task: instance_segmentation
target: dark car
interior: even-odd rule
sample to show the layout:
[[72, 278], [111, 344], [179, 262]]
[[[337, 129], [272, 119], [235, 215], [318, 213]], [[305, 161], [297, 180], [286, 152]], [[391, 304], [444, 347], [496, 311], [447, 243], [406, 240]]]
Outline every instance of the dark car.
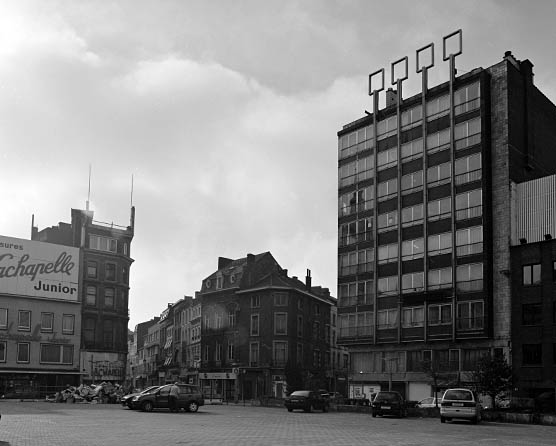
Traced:
[[[132, 409], [138, 409], [149, 412], [156, 408], [164, 408], [169, 409], [169, 399], [171, 384], [168, 384], [150, 392], [134, 396], [131, 400], [131, 405]], [[185, 384], [177, 384], [179, 391], [177, 402], [178, 410], [182, 408], [188, 412], [197, 412], [198, 408], [204, 404], [204, 398], [201, 392], [197, 386]]]
[[321, 410], [327, 413], [329, 406], [329, 400], [323, 396], [318, 392], [307, 390], [293, 391], [289, 396], [285, 398], [285, 406], [290, 413], [295, 409], [300, 409], [311, 413], [312, 409]]
[[372, 416], [375, 417], [378, 415], [382, 416], [387, 415], [394, 415], [400, 417], [405, 417], [407, 414], [406, 402], [402, 395], [398, 392], [394, 391], [379, 391], [372, 402]]
[[127, 394], [121, 397], [120, 402], [122, 406], [126, 407], [131, 408], [131, 401], [135, 396], [151, 392], [159, 388], [161, 386], [150, 386], [140, 392], [138, 392]]

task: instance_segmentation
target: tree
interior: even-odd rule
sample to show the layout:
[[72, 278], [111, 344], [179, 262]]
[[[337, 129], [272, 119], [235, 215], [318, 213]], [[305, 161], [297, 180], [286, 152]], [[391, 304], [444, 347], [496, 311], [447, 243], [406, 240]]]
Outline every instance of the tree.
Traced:
[[496, 409], [496, 397], [505, 392], [512, 389], [513, 385], [513, 378], [512, 369], [506, 360], [505, 356], [498, 356], [484, 355], [478, 360], [477, 367], [473, 374], [474, 380], [476, 383], [476, 390], [491, 397], [493, 409]]

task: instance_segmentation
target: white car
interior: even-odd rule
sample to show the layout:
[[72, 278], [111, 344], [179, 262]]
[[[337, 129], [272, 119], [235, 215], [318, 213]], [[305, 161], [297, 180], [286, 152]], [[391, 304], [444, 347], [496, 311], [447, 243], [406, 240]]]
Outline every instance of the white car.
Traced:
[[455, 388], [446, 390], [441, 400], [440, 415], [440, 420], [442, 424], [453, 419], [464, 419], [469, 420], [474, 424], [480, 422], [482, 417], [482, 406], [476, 393], [469, 389], [463, 388]]
[[428, 397], [421, 400], [417, 403], [417, 407], [422, 408], [429, 408], [440, 407], [441, 402], [439, 398], [432, 397]]

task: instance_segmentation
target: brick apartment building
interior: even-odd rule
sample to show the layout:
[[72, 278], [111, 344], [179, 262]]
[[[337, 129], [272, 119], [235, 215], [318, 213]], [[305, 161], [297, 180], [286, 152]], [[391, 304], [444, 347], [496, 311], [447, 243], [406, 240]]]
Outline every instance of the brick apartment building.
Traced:
[[133, 261], [131, 257], [131, 244], [134, 233], [135, 207], [131, 207], [130, 226], [122, 226], [93, 220], [94, 211], [71, 209], [71, 223], [60, 222], [57, 226], [49, 227], [39, 231], [37, 227], [32, 228], [32, 240], [78, 248], [80, 252], [79, 269], [81, 273], [79, 294], [81, 306], [81, 320], [80, 371], [83, 382], [113, 381], [119, 383], [124, 381], [126, 373], [129, 308], [128, 304], [130, 267]]
[[[533, 64], [528, 60], [519, 61], [508, 51], [501, 61], [486, 69], [478, 68], [456, 77], [455, 69], [449, 81], [429, 89], [425, 82], [422, 92], [406, 99], [390, 88], [386, 93], [386, 107], [348, 124], [339, 131], [338, 299], [339, 343], [350, 349], [350, 392], [352, 396], [391, 387], [413, 401], [432, 395], [433, 376], [440, 388], [456, 384], [470, 385], [477, 361], [482, 354], [505, 355], [509, 361], [519, 361], [517, 394], [533, 395], [545, 389], [548, 375], [554, 376], [555, 352], [547, 347], [555, 344], [554, 320], [543, 316], [547, 331], [521, 327], [518, 281], [522, 277], [521, 262], [541, 262], [547, 283], [542, 308], [547, 309], [555, 301], [550, 269], [556, 257], [552, 242], [533, 247], [511, 247], [515, 216], [510, 205], [514, 186], [553, 174], [556, 170], [556, 107], [533, 83]], [[547, 369], [526, 374], [516, 349], [524, 332], [531, 336], [530, 344], [543, 344], [541, 364]], [[538, 296], [527, 299], [538, 303]]]

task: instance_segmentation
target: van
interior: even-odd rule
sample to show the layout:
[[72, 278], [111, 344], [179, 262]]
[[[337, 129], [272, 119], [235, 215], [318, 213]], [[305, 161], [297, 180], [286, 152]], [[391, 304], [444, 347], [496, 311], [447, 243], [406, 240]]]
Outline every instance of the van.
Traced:
[[453, 419], [462, 419], [469, 420], [474, 424], [480, 422], [482, 417], [482, 407], [477, 395], [474, 391], [464, 388], [453, 388], [445, 391], [442, 398], [440, 406], [440, 420], [442, 424]]

